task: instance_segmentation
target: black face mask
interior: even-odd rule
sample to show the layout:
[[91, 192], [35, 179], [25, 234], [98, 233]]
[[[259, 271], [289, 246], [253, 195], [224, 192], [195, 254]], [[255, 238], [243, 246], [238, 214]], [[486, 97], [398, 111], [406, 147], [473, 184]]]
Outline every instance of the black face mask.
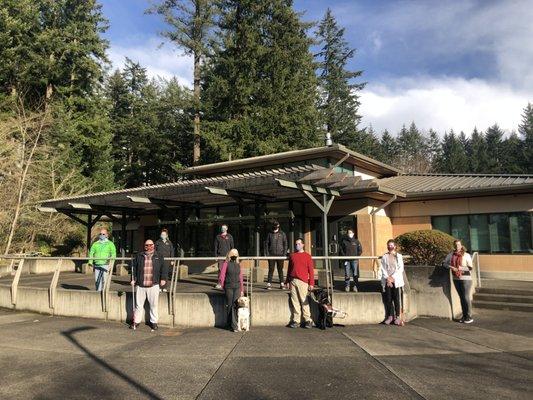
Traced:
[[236, 261], [237, 257], [235, 256], [231, 256], [230, 259], [232, 261]]

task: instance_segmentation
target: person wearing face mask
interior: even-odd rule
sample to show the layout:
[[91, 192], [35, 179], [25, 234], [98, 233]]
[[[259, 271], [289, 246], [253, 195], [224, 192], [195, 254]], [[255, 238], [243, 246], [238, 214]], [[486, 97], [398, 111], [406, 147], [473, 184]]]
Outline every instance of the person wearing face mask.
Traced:
[[168, 281], [170, 280], [171, 274], [172, 269], [170, 268], [174, 265], [174, 261], [166, 260], [169, 258], [175, 258], [175, 249], [173, 244], [170, 240], [168, 236], [168, 231], [165, 227], [161, 232], [160, 237], [155, 244], [155, 249], [160, 255], [164, 257], [166, 266], [169, 274], [166, 278], [167, 284], [162, 287], [160, 291], [167, 292]]
[[239, 256], [237, 249], [232, 248], [227, 254], [226, 258], [221, 267], [219, 282], [220, 287], [224, 289], [226, 302], [225, 305], [227, 309], [227, 328], [237, 333], [238, 324], [237, 309], [236, 302], [238, 298], [244, 295], [244, 291], [243, 276], [238, 258]]
[[152, 330], [158, 330], [158, 305], [160, 286], [165, 285], [168, 272], [163, 256], [156, 252], [153, 240], [146, 240], [144, 247], [144, 251], [137, 254], [133, 260], [132, 269], [131, 283], [135, 291], [135, 306], [133, 322], [130, 328], [135, 330], [141, 321], [144, 310], [144, 305], [147, 299], [150, 307], [150, 326]]
[[385, 295], [386, 317], [383, 323], [389, 325], [392, 323], [399, 326], [403, 324], [401, 317], [401, 291], [404, 285], [404, 280], [403, 275], [404, 269], [403, 258], [401, 254], [396, 251], [396, 244], [391, 238], [387, 243], [387, 253], [384, 254], [381, 259], [381, 268], [380, 266], [382, 288]]
[[454, 285], [460, 298], [462, 313], [462, 319], [458, 322], [469, 324], [475, 321], [471, 318], [471, 309], [472, 311], [470, 295], [472, 284], [472, 280], [471, 271], [473, 267], [472, 258], [463, 245], [460, 240], [454, 240], [454, 251], [448, 254], [444, 262], [444, 266], [452, 271]]
[[[288, 246], [286, 234], [282, 231], [281, 231], [279, 222], [275, 221], [273, 224], [272, 232], [268, 233], [265, 245], [265, 250], [266, 256], [287, 256]], [[267, 290], [271, 290], [274, 267], [277, 266], [278, 275], [280, 284], [280, 289], [284, 289], [285, 287], [283, 283], [283, 268], [285, 260], [268, 260], [269, 267], [267, 285]]]
[[96, 291], [102, 291], [104, 286], [105, 280], [107, 277], [110, 261], [116, 257], [116, 248], [113, 242], [109, 240], [109, 233], [106, 228], [102, 228], [99, 233], [98, 240], [91, 245], [89, 256], [88, 265], [94, 268]]
[[309, 253], [304, 251], [304, 240], [300, 238], [295, 241], [295, 252], [290, 255], [287, 275], [285, 284], [290, 286], [290, 301], [291, 319], [288, 326], [292, 328], [300, 327], [302, 315], [304, 323], [303, 327], [308, 329], [312, 328], [312, 321], [310, 311], [308, 293], [314, 289], [314, 268], [313, 261]]
[[[356, 257], [362, 255], [362, 247], [360, 241], [355, 237], [354, 230], [349, 228], [346, 236], [342, 238], [340, 245], [340, 256], [347, 256]], [[345, 274], [345, 292], [350, 292], [350, 286], [352, 291], [357, 292], [358, 279], [359, 275], [359, 260], [354, 259], [344, 260]]]
[[[229, 251], [235, 247], [234, 242], [232, 235], [228, 231], [228, 227], [225, 223], [221, 227], [220, 233], [216, 236], [214, 244], [215, 251], [214, 252], [215, 257], [226, 257]], [[220, 273], [223, 262], [224, 264], [224, 259], [218, 262], [218, 269], [219, 275], [218, 279], [220, 282]], [[215, 286], [216, 289], [221, 289], [219, 282]]]

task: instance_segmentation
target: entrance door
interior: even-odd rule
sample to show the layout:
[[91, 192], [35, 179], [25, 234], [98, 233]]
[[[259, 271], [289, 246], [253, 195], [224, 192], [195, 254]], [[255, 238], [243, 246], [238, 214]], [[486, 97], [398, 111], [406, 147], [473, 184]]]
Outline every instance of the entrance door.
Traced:
[[[356, 217], [352, 215], [346, 216], [332, 216], [328, 217], [328, 250], [330, 255], [338, 255], [340, 239], [347, 234], [347, 230], [350, 228], [354, 229], [357, 238], [356, 221]], [[324, 244], [322, 238], [322, 218], [312, 218], [310, 222], [312, 244], [311, 242], [311, 254], [314, 256], [324, 256]], [[333, 260], [331, 264], [334, 269], [338, 268], [339, 264], [339, 260]], [[321, 266], [323, 264], [318, 262], [316, 264]]]

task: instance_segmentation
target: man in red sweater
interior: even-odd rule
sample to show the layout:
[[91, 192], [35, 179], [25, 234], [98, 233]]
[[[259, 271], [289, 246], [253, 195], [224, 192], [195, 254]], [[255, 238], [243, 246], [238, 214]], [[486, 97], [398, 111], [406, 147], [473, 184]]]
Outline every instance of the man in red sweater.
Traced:
[[292, 328], [296, 328], [300, 326], [302, 315], [303, 314], [304, 323], [303, 327], [308, 329], [312, 328], [312, 321], [310, 311], [308, 296], [308, 292], [313, 290], [314, 284], [314, 268], [313, 261], [309, 253], [304, 252], [304, 243], [302, 239], [297, 239], [295, 242], [296, 251], [290, 255], [287, 277], [285, 283], [286, 285], [290, 283], [290, 298], [291, 320], [288, 326]]

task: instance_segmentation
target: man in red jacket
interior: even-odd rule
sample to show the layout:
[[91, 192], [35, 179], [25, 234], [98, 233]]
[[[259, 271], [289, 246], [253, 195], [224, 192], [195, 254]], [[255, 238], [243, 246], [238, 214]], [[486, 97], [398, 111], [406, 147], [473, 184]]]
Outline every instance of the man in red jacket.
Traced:
[[296, 251], [290, 255], [287, 277], [285, 283], [286, 285], [290, 283], [290, 298], [291, 320], [288, 326], [292, 328], [296, 328], [300, 326], [302, 315], [303, 314], [304, 323], [303, 327], [308, 329], [312, 328], [312, 321], [310, 311], [308, 296], [308, 292], [313, 290], [314, 284], [314, 268], [313, 261], [309, 253], [305, 253], [303, 239], [297, 239], [295, 242]]

